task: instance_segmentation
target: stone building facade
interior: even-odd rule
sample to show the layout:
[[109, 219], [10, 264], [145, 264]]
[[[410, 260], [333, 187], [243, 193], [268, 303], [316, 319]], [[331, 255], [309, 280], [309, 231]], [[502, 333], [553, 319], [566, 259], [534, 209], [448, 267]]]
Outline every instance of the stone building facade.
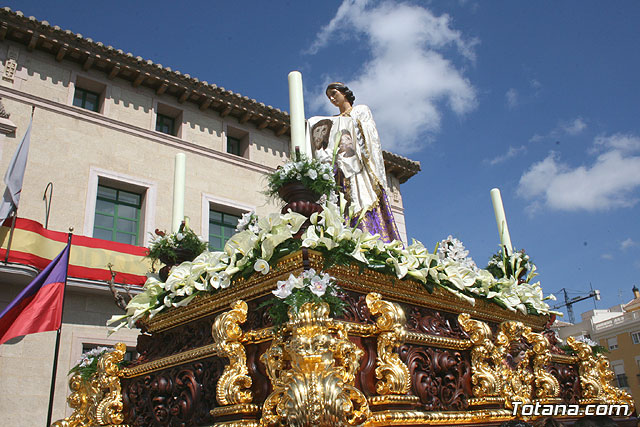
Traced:
[[[134, 247], [146, 246], [154, 229], [171, 229], [174, 163], [176, 153], [186, 154], [185, 214], [194, 230], [215, 248], [223, 245], [238, 216], [253, 209], [262, 215], [279, 209], [261, 195], [264, 175], [285, 162], [290, 152], [289, 114], [247, 97], [124, 52], [5, 8], [0, 11], [0, 99], [4, 110], [0, 112], [0, 170], [5, 171], [33, 115], [31, 142], [18, 216], [64, 233], [71, 227], [91, 245], [99, 238], [121, 242], [110, 251], [138, 253]], [[134, 351], [137, 331], [121, 331], [107, 338], [105, 321], [118, 311], [106, 281], [79, 275], [68, 280], [55, 397], [54, 420], [71, 414], [64, 402], [68, 391], [66, 374], [86, 348], [123, 341]], [[54, 331], [14, 339], [0, 347], [0, 416], [7, 425], [42, 425], [45, 421], [55, 337]], [[385, 151], [384, 155], [390, 186], [390, 201], [401, 234], [406, 241], [402, 198], [399, 185], [420, 171], [419, 163]], [[29, 264], [9, 261], [0, 265], [0, 307], [6, 306], [37, 273], [37, 267]], [[107, 270], [107, 259], [99, 256], [86, 260], [91, 268]], [[1, 231], [3, 261], [8, 242], [7, 226]], [[124, 290], [128, 285], [116, 275], [116, 288]], [[122, 265], [109, 261], [114, 270], [127, 273]], [[138, 261], [143, 271], [149, 268], [138, 254]], [[44, 197], [52, 196], [48, 214]]]

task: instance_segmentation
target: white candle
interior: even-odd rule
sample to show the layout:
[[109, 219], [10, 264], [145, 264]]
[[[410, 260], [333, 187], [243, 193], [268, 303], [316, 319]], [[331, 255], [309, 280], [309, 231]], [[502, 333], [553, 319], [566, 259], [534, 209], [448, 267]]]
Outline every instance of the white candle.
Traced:
[[513, 251], [510, 237], [503, 205], [499, 188], [493, 188], [490, 192], [497, 224], [500, 237], [501, 244], [505, 246], [508, 254], [511, 254]]
[[288, 74], [290, 109], [291, 148], [290, 157], [293, 159], [295, 155], [295, 150], [297, 146], [302, 154], [309, 154], [305, 152], [305, 121], [303, 95], [302, 77], [300, 71], [293, 71]]
[[184, 202], [185, 186], [186, 164], [186, 157], [184, 153], [178, 153], [175, 157], [174, 182], [173, 201], [172, 224], [172, 232], [177, 232], [184, 217]]

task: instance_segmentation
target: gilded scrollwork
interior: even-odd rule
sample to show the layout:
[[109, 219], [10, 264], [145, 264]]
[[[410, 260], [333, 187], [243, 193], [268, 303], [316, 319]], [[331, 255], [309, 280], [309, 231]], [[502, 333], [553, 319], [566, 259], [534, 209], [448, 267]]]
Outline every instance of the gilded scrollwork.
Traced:
[[534, 353], [533, 366], [533, 371], [535, 378], [535, 382], [536, 390], [535, 397], [539, 399], [555, 398], [559, 395], [560, 388], [558, 380], [548, 372], [546, 368], [551, 359], [550, 345], [546, 337], [541, 334], [532, 332], [529, 330], [524, 335], [528, 342], [532, 345], [532, 349]]
[[611, 385], [614, 378], [614, 373], [610, 368], [610, 364], [608, 359], [604, 355], [600, 354], [597, 360], [597, 369], [606, 401], [613, 404], [625, 404], [630, 406], [630, 412], [632, 412], [634, 408], [634, 398], [628, 393]]
[[479, 398], [492, 397], [496, 397], [500, 395], [501, 382], [499, 374], [496, 370], [493, 356], [496, 352], [496, 348], [492, 341], [492, 332], [487, 323], [472, 319], [468, 313], [461, 313], [458, 318], [460, 324], [470, 337], [473, 347], [471, 352], [473, 395]]
[[74, 374], [69, 381], [69, 387], [72, 392], [67, 399], [68, 404], [74, 411], [71, 416], [53, 423], [51, 427], [83, 427], [106, 426], [117, 426], [124, 422], [121, 388], [120, 383], [121, 372], [119, 364], [123, 359], [127, 346], [123, 343], [117, 343], [113, 351], [104, 353], [99, 359], [97, 365], [97, 371], [89, 378], [84, 378], [79, 374]]
[[518, 321], [507, 321], [500, 324], [494, 339], [489, 325], [484, 322], [471, 319], [469, 314], [463, 313], [459, 315], [459, 323], [469, 335], [473, 344], [471, 357], [472, 361], [472, 379], [474, 399], [499, 398], [503, 399], [506, 407], [511, 408], [514, 402], [530, 403], [534, 397], [534, 384], [535, 386], [535, 397], [542, 399], [556, 398], [559, 392], [559, 382], [549, 374], [546, 369], [551, 357], [547, 339], [540, 334], [532, 332], [531, 328]]
[[71, 416], [53, 423], [51, 427], [81, 427], [88, 426], [90, 411], [90, 403], [92, 395], [99, 391], [93, 389], [90, 382], [85, 380], [80, 374], [73, 374], [69, 380], [69, 387], [72, 393], [67, 397], [67, 403], [74, 411]]
[[249, 389], [252, 383], [252, 379], [248, 374], [247, 361], [245, 348], [241, 342], [243, 333], [239, 325], [246, 321], [248, 308], [247, 303], [239, 299], [231, 305], [231, 310], [220, 314], [216, 319], [212, 327], [212, 333], [216, 352], [219, 357], [225, 357], [229, 359], [229, 363], [225, 368], [217, 384], [216, 397], [219, 405], [231, 405], [248, 403], [252, 402], [252, 393]]
[[532, 332], [530, 328], [525, 326], [520, 322], [514, 321], [507, 321], [500, 324], [498, 333], [495, 340], [496, 346], [493, 358], [500, 360], [497, 364], [500, 373], [502, 389], [501, 396], [505, 398], [505, 403], [508, 408], [512, 408], [513, 402], [531, 403], [533, 392], [534, 375], [530, 369], [530, 361], [532, 350], [526, 345], [522, 341], [524, 334]]
[[362, 424], [369, 416], [370, 412], [366, 398], [353, 384], [359, 361], [363, 354], [362, 350], [348, 340], [343, 325], [333, 323], [329, 316], [328, 304], [305, 303], [298, 313], [289, 311], [290, 320], [279, 332], [278, 336], [261, 358], [266, 367], [273, 389], [263, 405], [261, 426], [275, 426], [280, 425], [303, 426], [311, 425], [326, 426], [346, 426]]
[[369, 293], [366, 297], [366, 303], [372, 315], [379, 315], [375, 322], [380, 332], [377, 338], [377, 365], [375, 373], [377, 379], [376, 388], [377, 393], [381, 395], [404, 395], [411, 389], [411, 378], [409, 369], [402, 361], [396, 350], [397, 346], [403, 343], [406, 335], [405, 322], [405, 313], [399, 305], [383, 300], [379, 293]]
[[602, 395], [602, 387], [599, 380], [599, 374], [596, 368], [597, 363], [593, 356], [591, 347], [587, 344], [577, 340], [573, 337], [567, 337], [567, 344], [575, 351], [579, 361], [579, 373], [583, 399], [596, 399]]
[[579, 372], [582, 391], [582, 401], [591, 400], [602, 401], [611, 404], [625, 404], [630, 406], [632, 411], [634, 407], [634, 399], [625, 391], [617, 388], [611, 385], [614, 375], [610, 368], [609, 361], [605, 356], [601, 354], [595, 357], [590, 346], [583, 342], [577, 340], [573, 337], [567, 337], [567, 344], [575, 351], [579, 361]]
[[98, 361], [97, 367], [98, 371], [99, 387], [104, 391], [103, 398], [98, 404], [96, 410], [96, 419], [100, 425], [115, 425], [120, 424], [124, 421], [121, 389], [119, 372], [120, 370], [118, 363], [122, 361], [127, 349], [125, 343], [117, 343], [113, 352], [106, 353]]

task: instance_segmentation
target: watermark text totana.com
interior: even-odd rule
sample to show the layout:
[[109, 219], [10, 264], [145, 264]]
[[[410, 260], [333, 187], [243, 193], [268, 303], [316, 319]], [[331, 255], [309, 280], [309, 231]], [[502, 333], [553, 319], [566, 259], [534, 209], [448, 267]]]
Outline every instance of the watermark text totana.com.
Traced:
[[632, 413], [630, 406], [626, 404], [590, 404], [586, 405], [582, 408], [576, 404], [541, 404], [537, 402], [534, 404], [525, 404], [517, 401], [513, 403], [513, 415], [532, 416], [595, 416], [599, 415], [610, 416], [628, 416]]

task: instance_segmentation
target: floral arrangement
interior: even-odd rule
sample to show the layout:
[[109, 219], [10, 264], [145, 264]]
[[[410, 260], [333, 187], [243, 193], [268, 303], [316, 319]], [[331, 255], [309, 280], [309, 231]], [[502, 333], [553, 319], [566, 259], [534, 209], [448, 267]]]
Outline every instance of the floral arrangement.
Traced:
[[328, 195], [337, 189], [331, 165], [323, 163], [316, 159], [308, 157], [304, 155], [299, 155], [297, 160], [286, 163], [267, 176], [268, 182], [266, 193], [267, 196], [275, 198], [279, 195], [279, 190], [285, 185], [294, 182], [301, 182], [305, 187], [319, 195]]
[[181, 257], [185, 255], [195, 257], [207, 249], [207, 242], [202, 241], [192, 229], [183, 222], [176, 233], [167, 234], [166, 232], [156, 229], [155, 233], [152, 237], [147, 257], [154, 261], [159, 260], [166, 264], [174, 264], [179, 261]]
[[69, 372], [70, 375], [76, 373], [80, 374], [84, 380], [88, 380], [92, 375], [96, 373], [97, 369], [97, 364], [100, 357], [107, 352], [112, 351], [114, 348], [104, 347], [97, 347], [84, 353], [83, 353], [81, 358], [76, 362], [76, 364]]
[[288, 312], [290, 309], [297, 313], [302, 305], [308, 302], [319, 303], [324, 302], [328, 304], [332, 316], [338, 316], [343, 313], [345, 304], [338, 296], [340, 289], [335, 283], [335, 279], [326, 273], [318, 274], [313, 268], [305, 271], [296, 278], [292, 273], [287, 280], [277, 282], [277, 286], [276, 290], [272, 291], [276, 298], [270, 299], [260, 306], [268, 306], [268, 312], [276, 326], [285, 322], [288, 318]]
[[[228, 240], [223, 251], [213, 252], [205, 251], [193, 260], [174, 267], [165, 282], [150, 274], [143, 292], [132, 299], [127, 306], [127, 314], [113, 317], [108, 324], [118, 324], [115, 330], [123, 326], [134, 327], [137, 320], [146, 316], [150, 318], [169, 308], [188, 305], [197, 295], [211, 293], [229, 287], [234, 279], [248, 276], [256, 272], [267, 274], [281, 257], [305, 247], [323, 252], [326, 268], [338, 264], [347, 265], [352, 264], [395, 275], [399, 280], [411, 279], [422, 283], [429, 292], [438, 286], [473, 304], [477, 298], [489, 300], [509, 310], [533, 314], [551, 314], [546, 300], [555, 298], [551, 295], [544, 297], [539, 282], [529, 283], [535, 275], [532, 268], [526, 279], [518, 279], [513, 272], [505, 267], [501, 277], [497, 277], [488, 270], [478, 268], [469, 257], [462, 243], [451, 237], [442, 241], [432, 253], [416, 240], [406, 247], [399, 241], [385, 243], [380, 237], [350, 226], [351, 218], [346, 219], [344, 203], [339, 206], [327, 201], [321, 213], [314, 213], [309, 217], [310, 224], [299, 239], [292, 239], [307, 218], [297, 213], [273, 214], [258, 219], [254, 227], [239, 232]], [[513, 254], [504, 265], [511, 265]]]
[[513, 276], [520, 279], [526, 275], [532, 277], [536, 275], [536, 266], [530, 261], [530, 257], [525, 253], [524, 249], [519, 251], [515, 251], [509, 256], [505, 247], [501, 246], [497, 253], [492, 256], [486, 268], [489, 271], [498, 279], [505, 277]]

